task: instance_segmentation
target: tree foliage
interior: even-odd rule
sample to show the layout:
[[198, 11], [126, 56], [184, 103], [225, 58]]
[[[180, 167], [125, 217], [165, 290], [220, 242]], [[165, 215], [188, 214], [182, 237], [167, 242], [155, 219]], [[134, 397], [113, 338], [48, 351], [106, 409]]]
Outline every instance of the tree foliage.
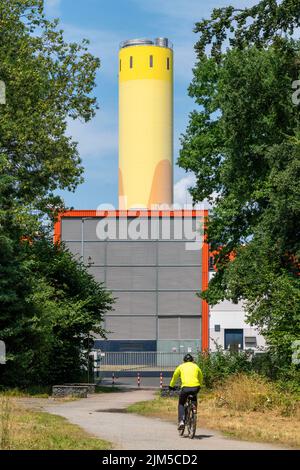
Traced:
[[207, 46], [210, 46], [212, 55], [217, 60], [221, 59], [223, 46], [227, 44], [233, 47], [242, 48], [254, 45], [257, 47], [266, 47], [278, 39], [287, 36], [292, 36], [295, 31], [300, 25], [300, 0], [261, 0], [255, 6], [239, 9], [232, 6], [214, 9], [210, 19], [203, 19], [195, 24], [194, 32], [200, 33], [200, 37], [195, 46], [199, 58], [206, 56], [207, 50]]
[[6, 105], [0, 105], [0, 338], [6, 342], [7, 364], [0, 366], [0, 382], [11, 385], [48, 384], [78, 380], [84, 363], [83, 350], [88, 348], [91, 342], [90, 331], [106, 336], [102, 326], [103, 314], [112, 308], [113, 300], [110, 293], [90, 275], [83, 264], [76, 261], [64, 246], [52, 244], [49, 229], [43, 223], [45, 216], [63, 207], [63, 201], [54, 194], [56, 189], [74, 190], [81, 180], [82, 170], [76, 144], [66, 134], [68, 119], [80, 119], [87, 121], [93, 117], [97, 104], [92, 94], [95, 84], [95, 75], [100, 61], [88, 52], [88, 42], [84, 40], [81, 44], [66, 43], [57, 21], [50, 22], [44, 17], [42, 0], [0, 0], [0, 78], [6, 84]]
[[49, 204], [56, 205], [61, 201], [52, 193], [57, 189], [65, 189], [74, 190], [77, 184], [82, 181], [82, 168], [76, 145], [66, 133], [68, 119], [80, 119], [87, 121], [93, 117], [97, 105], [96, 100], [91, 94], [95, 86], [95, 75], [100, 61], [88, 52], [88, 41], [83, 40], [81, 44], [66, 42], [57, 20], [48, 21], [43, 13], [43, 0], [0, 0], [0, 77], [6, 86], [6, 105], [0, 108], [0, 142], [1, 154], [5, 156], [8, 164], [5, 172], [15, 177], [15, 195], [22, 203], [32, 203], [44, 210]]
[[[34, 384], [49, 384], [79, 380], [87, 358], [82, 353], [93, 345], [93, 334], [106, 337], [102, 325], [104, 313], [112, 308], [113, 300], [111, 294], [88, 273], [86, 267], [76, 261], [63, 245], [54, 245], [45, 234], [40, 233], [33, 238], [20, 240], [21, 230], [15, 224], [16, 238], [11, 238], [11, 227], [8, 221], [4, 229], [2, 224], [0, 251], [1, 258], [0, 297], [1, 308], [0, 315], [0, 324], [1, 338], [7, 344], [7, 364], [0, 369], [0, 383], [23, 386]], [[9, 231], [5, 237], [5, 229]]]
[[[259, 326], [269, 343], [286, 363], [290, 363], [293, 343], [300, 335], [299, 284], [300, 227], [300, 193], [299, 188], [300, 166], [300, 107], [292, 102], [292, 83], [300, 77], [300, 43], [281, 33], [291, 33], [299, 24], [299, 1], [283, 1], [279, 6], [273, 1], [262, 1], [253, 8], [234, 13], [232, 8], [213, 11], [211, 19], [197, 23], [196, 30], [200, 32], [200, 39], [197, 44], [198, 60], [194, 69], [194, 78], [188, 90], [200, 108], [191, 113], [188, 128], [182, 139], [182, 148], [179, 160], [180, 166], [196, 174], [198, 184], [190, 190], [196, 202], [208, 198], [214, 201], [213, 210], [209, 218], [207, 232], [208, 240], [215, 255], [217, 272], [203, 295], [212, 305], [225, 298], [235, 301], [245, 299], [249, 322]], [[227, 34], [231, 33], [230, 47], [222, 48], [228, 38]]]

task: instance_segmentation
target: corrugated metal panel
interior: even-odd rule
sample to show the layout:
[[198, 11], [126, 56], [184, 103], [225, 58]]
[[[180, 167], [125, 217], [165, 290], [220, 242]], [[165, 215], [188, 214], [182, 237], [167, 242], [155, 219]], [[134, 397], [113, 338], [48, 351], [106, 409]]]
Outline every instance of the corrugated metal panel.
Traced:
[[[111, 220], [109, 235], [114, 241], [105, 243], [97, 238], [97, 225], [101, 218], [84, 220], [84, 243], [85, 263], [91, 256], [91, 261], [100, 267], [92, 266], [89, 270], [99, 282], [104, 282], [106, 272], [107, 280], [107, 288], [114, 290], [113, 295], [120, 298], [115, 306], [116, 310], [106, 316], [106, 328], [115, 332], [109, 335], [109, 339], [124, 340], [155, 340], [156, 336], [156, 248], [159, 252], [159, 264], [173, 266], [169, 268], [158, 267], [158, 289], [174, 289], [174, 292], [158, 292], [159, 324], [159, 338], [166, 341], [171, 340], [177, 341], [181, 344], [180, 340], [199, 340], [200, 336], [201, 300], [195, 296], [195, 292], [183, 292], [186, 290], [201, 291], [201, 267], [202, 255], [201, 251], [187, 251], [185, 242], [173, 242], [172, 238], [182, 240], [187, 239], [198, 223], [194, 220], [192, 224], [187, 223], [185, 228], [180, 219], [171, 219], [170, 223], [165, 219], [158, 219], [158, 224], [145, 220], [140, 227], [139, 221], [131, 226], [131, 235], [136, 236], [140, 232], [144, 237], [146, 232], [155, 240], [158, 236], [163, 237], [166, 241], [155, 242], [147, 241], [117, 241], [121, 230], [121, 238], [126, 239], [127, 228], [123, 226], [128, 222]], [[81, 232], [82, 224], [80, 218], [74, 219], [62, 219], [62, 240], [73, 240], [68, 244], [73, 253], [81, 254]], [[104, 267], [105, 262], [116, 266]], [[106, 243], [108, 251], [105, 260], [105, 247]], [[167, 239], [169, 223], [170, 240]], [[131, 263], [132, 267], [121, 267]], [[130, 290], [139, 290], [142, 292], [130, 292]], [[128, 292], [117, 292], [122, 289]], [[153, 292], [144, 292], [148, 290], [153, 290]], [[191, 265], [186, 267], [180, 265]], [[131, 218], [130, 223], [135, 219]]]
[[156, 285], [156, 269], [149, 267], [107, 267], [107, 286], [109, 289], [140, 290], [154, 290]]
[[195, 267], [178, 267], [175, 269], [171, 267], [160, 267], [158, 271], [158, 289], [171, 289], [182, 290], [189, 289], [198, 290], [201, 285], [201, 268]]
[[156, 315], [156, 292], [116, 292], [113, 296], [118, 298], [114, 306], [115, 311], [113, 313], [117, 314], [128, 315], [136, 314], [143, 315]]
[[[139, 240], [154, 240], [158, 239], [167, 240], [193, 240], [197, 231], [199, 234], [201, 224], [200, 219], [190, 218], [167, 218], [169, 217], [157, 218], [130, 217], [126, 218], [103, 217], [84, 218], [84, 240], [91, 241], [103, 240], [107, 239], [112, 240], [128, 240], [132, 241]], [[82, 218], [78, 217], [62, 217], [62, 240], [80, 241], [82, 237]]]
[[82, 246], [80, 242], [68, 242], [67, 245], [67, 247], [70, 251], [77, 259], [81, 258], [81, 252]]
[[160, 220], [159, 238], [165, 240], [193, 240], [196, 235], [196, 233], [200, 233], [201, 219], [198, 219], [189, 217], [170, 219], [165, 217]]
[[156, 321], [155, 317], [142, 317], [120, 316], [119, 317], [106, 315], [106, 330], [111, 331], [108, 335], [108, 339], [124, 339], [122, 340], [131, 339], [149, 339], [154, 340], [156, 336]]
[[97, 235], [97, 227], [98, 223], [103, 219], [99, 218], [85, 219], [78, 218], [62, 218], [62, 240], [69, 241], [82, 241], [82, 227], [83, 229], [83, 237], [84, 241], [98, 241], [99, 239]]
[[202, 251], [188, 251], [186, 248], [186, 242], [158, 242], [158, 261], [160, 265], [196, 265], [201, 266], [202, 255]]
[[[140, 240], [151, 240], [151, 223], [149, 218], [145, 217], [133, 217], [127, 219], [127, 239], [131, 241]], [[119, 223], [119, 227], [120, 239], [124, 239], [123, 235], [125, 226], [124, 221], [120, 219]]]
[[105, 269], [102, 267], [91, 267], [87, 269], [94, 277], [98, 282], [104, 282], [105, 280]]
[[197, 297], [195, 292], [158, 292], [158, 309], [159, 315], [172, 315], [176, 314], [181, 315], [201, 315], [201, 298]]
[[[98, 224], [102, 224], [102, 223], [106, 222], [107, 218], [94, 218], [92, 219], [86, 219], [84, 222], [84, 240], [89, 241], [103, 241], [105, 240], [104, 236], [103, 238], [99, 238], [99, 233], [101, 232], [97, 232], [98, 226]], [[115, 231], [113, 226], [112, 231], [115, 237]]]
[[62, 218], [61, 222], [62, 234], [62, 240], [65, 241], [80, 241], [81, 239], [81, 219], [79, 218]]
[[84, 257], [85, 263], [92, 263], [96, 265], [100, 265], [104, 266], [105, 264], [105, 243], [101, 242], [97, 243], [98, 242], [85, 242], [84, 245]]
[[167, 318], [159, 317], [158, 322], [158, 339], [179, 339], [179, 318], [177, 317], [173, 317]]
[[107, 251], [107, 261], [108, 265], [140, 265], [144, 266], [156, 264], [156, 244], [152, 242], [127, 242], [116, 242], [112, 243], [108, 242]]
[[201, 337], [201, 318], [189, 317], [181, 317], [180, 322], [180, 338], [183, 339], [200, 339]]

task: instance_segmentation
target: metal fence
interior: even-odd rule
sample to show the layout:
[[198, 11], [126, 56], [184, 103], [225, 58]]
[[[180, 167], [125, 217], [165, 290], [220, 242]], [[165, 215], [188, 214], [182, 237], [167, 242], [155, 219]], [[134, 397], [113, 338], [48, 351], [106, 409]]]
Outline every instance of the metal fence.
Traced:
[[127, 371], [142, 370], [171, 371], [181, 363], [183, 359], [182, 353], [156, 352], [102, 352], [98, 354], [97, 361], [97, 366], [96, 368], [99, 372], [104, 371]]

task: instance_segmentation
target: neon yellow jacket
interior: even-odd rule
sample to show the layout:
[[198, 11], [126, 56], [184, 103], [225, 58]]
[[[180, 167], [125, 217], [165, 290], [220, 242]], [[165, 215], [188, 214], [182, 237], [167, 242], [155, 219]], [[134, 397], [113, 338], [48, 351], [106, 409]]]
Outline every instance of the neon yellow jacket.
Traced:
[[202, 385], [203, 381], [203, 375], [201, 370], [198, 365], [193, 362], [185, 362], [178, 366], [174, 372], [173, 376], [170, 382], [170, 387], [174, 387], [176, 383], [179, 378], [181, 379], [181, 388], [186, 387], [197, 387]]

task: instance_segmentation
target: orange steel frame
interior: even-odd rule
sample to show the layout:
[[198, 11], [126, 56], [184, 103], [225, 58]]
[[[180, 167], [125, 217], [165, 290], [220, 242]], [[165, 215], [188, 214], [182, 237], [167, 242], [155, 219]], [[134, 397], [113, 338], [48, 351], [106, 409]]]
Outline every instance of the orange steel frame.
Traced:
[[[59, 244], [61, 237], [61, 219], [64, 217], [76, 217], [80, 218], [85, 217], [137, 217], [141, 216], [150, 217], [182, 217], [183, 215], [186, 217], [203, 217], [205, 225], [205, 220], [208, 216], [208, 210], [176, 210], [172, 211], [162, 210], [127, 210], [117, 210], [113, 211], [109, 210], [104, 210], [100, 211], [94, 210], [71, 210], [59, 214], [54, 225], [54, 242]], [[201, 336], [202, 351], [205, 352], [209, 350], [209, 308], [207, 303], [205, 300], [201, 300], [202, 306], [202, 338]], [[208, 268], [209, 264], [209, 249], [208, 244], [206, 241], [206, 235], [204, 235], [204, 240], [202, 252], [202, 291], [204, 291], [208, 288], [209, 276]]]

